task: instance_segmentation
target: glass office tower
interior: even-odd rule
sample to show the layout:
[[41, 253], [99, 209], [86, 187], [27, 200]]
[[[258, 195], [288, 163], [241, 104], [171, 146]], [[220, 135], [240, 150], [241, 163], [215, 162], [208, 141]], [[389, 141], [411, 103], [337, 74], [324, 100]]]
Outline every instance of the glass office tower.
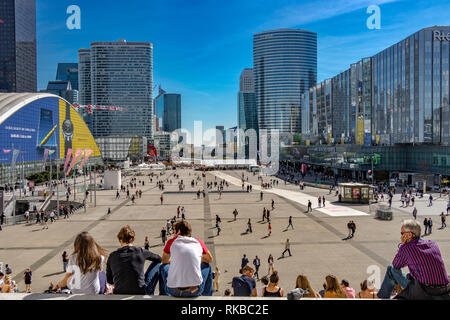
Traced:
[[158, 131], [172, 132], [176, 130], [181, 128], [181, 94], [176, 94], [166, 93], [160, 86], [158, 95], [155, 99], [155, 113], [157, 121], [158, 127], [159, 125]]
[[[421, 144], [450, 145], [450, 113], [449, 104], [450, 86], [449, 82], [450, 36], [450, 26], [437, 26], [421, 29], [412, 35], [375, 55], [351, 65], [349, 69], [331, 79], [331, 111], [332, 134], [335, 143], [349, 143], [369, 146], [374, 145]], [[317, 121], [319, 135], [329, 124], [315, 119], [319, 116], [313, 108], [320, 92], [315, 91], [311, 88], [308, 95], [309, 104], [305, 103], [303, 114], [309, 113], [311, 125], [304, 133], [313, 136], [313, 122]]]
[[71, 82], [71, 86], [73, 90], [79, 90], [78, 69], [78, 63], [58, 63], [56, 79], [58, 81], [69, 81]]
[[298, 29], [278, 29], [255, 34], [253, 38], [253, 70], [259, 129], [277, 129], [282, 133], [301, 133], [301, 94], [316, 84], [317, 74], [317, 33]]
[[[90, 80], [91, 93], [90, 97], [85, 93], [79, 94], [83, 105], [88, 101], [93, 105], [120, 107], [120, 110], [93, 110], [91, 124], [94, 137], [123, 135], [152, 137], [153, 133], [153, 44], [144, 42], [128, 42], [122, 39], [116, 42], [95, 42], [91, 44], [90, 50], [79, 50], [79, 67], [80, 91], [89, 90], [88, 85]], [[91, 72], [88, 78], [87, 72]], [[90, 53], [90, 60], [87, 58]]]
[[238, 128], [244, 130], [253, 129], [258, 133], [258, 122], [257, 113], [255, 92], [254, 88], [254, 84], [253, 69], [247, 68], [242, 71], [240, 78], [240, 90], [238, 93]]
[[0, 3], [0, 33], [0, 92], [37, 92], [37, 74], [36, 51], [36, 5], [35, 0], [2, 0]]

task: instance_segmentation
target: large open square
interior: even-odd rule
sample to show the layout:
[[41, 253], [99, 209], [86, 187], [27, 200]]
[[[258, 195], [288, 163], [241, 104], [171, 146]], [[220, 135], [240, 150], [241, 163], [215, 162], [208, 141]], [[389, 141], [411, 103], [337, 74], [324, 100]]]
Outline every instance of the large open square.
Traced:
[[[261, 260], [260, 277], [268, 273], [267, 257], [272, 254], [275, 260], [274, 266], [280, 276], [280, 286], [288, 290], [295, 288], [296, 277], [300, 274], [307, 275], [314, 289], [321, 290], [326, 275], [333, 274], [340, 280], [346, 278], [358, 293], [360, 282], [370, 277], [377, 281], [382, 280], [387, 265], [391, 263], [400, 242], [400, 224], [403, 219], [411, 218], [412, 208], [401, 208], [397, 194], [393, 199], [394, 217], [391, 221], [378, 220], [368, 205], [338, 205], [336, 196], [328, 194], [328, 190], [309, 187], [302, 190], [295, 186], [273, 177], [262, 177], [263, 181], [277, 180], [272, 189], [263, 189], [263, 200], [260, 199], [260, 182], [257, 175], [242, 170], [210, 171], [202, 178], [202, 172], [189, 169], [166, 170], [160, 178], [165, 183], [164, 202], [160, 203], [161, 192], [156, 184], [156, 179], [145, 176], [136, 176], [137, 181], [144, 180], [146, 186], [136, 186], [143, 192], [133, 205], [123, 192], [120, 199], [115, 199], [116, 190], [97, 191], [97, 207], [88, 201], [89, 207], [86, 212], [79, 211], [66, 220], [61, 218], [45, 229], [34, 222], [4, 227], [0, 234], [0, 261], [12, 267], [14, 280], [18, 282], [20, 292], [24, 292], [23, 271], [30, 266], [33, 273], [32, 292], [43, 293], [51, 282], [55, 283], [64, 277], [61, 254], [65, 251], [72, 254], [74, 237], [84, 230], [92, 234], [99, 244], [111, 252], [119, 247], [117, 233], [122, 226], [129, 225], [137, 232], [135, 245], [143, 247], [145, 236], [149, 238], [151, 251], [161, 255], [163, 248], [160, 233], [167, 220], [177, 215], [177, 206], [184, 206], [187, 220], [192, 224], [193, 235], [203, 240], [214, 256], [213, 267], [218, 266], [221, 272], [219, 292], [214, 295], [222, 295], [225, 289], [230, 288], [232, 277], [238, 275], [243, 254], [247, 255], [251, 263], [256, 254]], [[438, 216], [446, 207], [448, 197], [436, 195], [433, 207], [427, 207], [427, 197], [415, 201], [419, 210], [417, 218], [422, 225], [423, 217], [433, 217], [434, 225], [432, 234], [424, 237], [438, 242], [446, 267], [450, 263], [448, 228], [440, 229], [440, 220]], [[272, 235], [268, 236], [268, 223], [261, 221], [264, 207], [270, 209], [274, 199], [274, 208], [271, 212]], [[220, 196], [216, 188], [207, 189], [207, 182], [220, 182], [224, 178], [229, 184]], [[347, 223], [352, 219], [357, 225], [355, 238], [343, 240], [348, 234]], [[292, 256], [281, 257], [286, 239], [290, 239]], [[318, 195], [326, 197], [326, 208], [318, 208], [317, 199]], [[220, 236], [215, 227], [216, 214], [222, 219]], [[305, 203], [310, 198], [314, 211], [307, 213]], [[293, 229], [286, 230], [289, 216], [293, 217]], [[181, 179], [187, 187], [180, 192], [177, 185]], [[248, 219], [252, 221], [252, 233], [246, 233]], [[197, 190], [206, 190], [206, 197], [196, 195]], [[233, 221], [234, 208], [238, 211], [237, 220]], [[246, 184], [252, 184], [252, 192], [247, 192]], [[241, 181], [243, 174], [246, 181], [243, 191]], [[123, 179], [123, 185], [133, 177], [128, 176]], [[113, 212], [107, 215], [108, 207]], [[196, 184], [191, 187], [192, 179]], [[378, 277], [377, 266], [380, 272]]]

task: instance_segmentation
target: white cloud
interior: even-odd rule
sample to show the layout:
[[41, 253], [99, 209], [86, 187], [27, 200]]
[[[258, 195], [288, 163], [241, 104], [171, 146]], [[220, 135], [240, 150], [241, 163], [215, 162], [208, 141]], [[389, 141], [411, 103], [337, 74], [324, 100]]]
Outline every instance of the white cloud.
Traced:
[[396, 2], [402, 0], [349, 0], [329, 1], [315, 0], [310, 2], [297, 5], [290, 5], [278, 10], [274, 14], [274, 18], [266, 23], [263, 27], [264, 29], [271, 28], [279, 28], [297, 26], [330, 18], [367, 7], [371, 5], [381, 5], [387, 3]]

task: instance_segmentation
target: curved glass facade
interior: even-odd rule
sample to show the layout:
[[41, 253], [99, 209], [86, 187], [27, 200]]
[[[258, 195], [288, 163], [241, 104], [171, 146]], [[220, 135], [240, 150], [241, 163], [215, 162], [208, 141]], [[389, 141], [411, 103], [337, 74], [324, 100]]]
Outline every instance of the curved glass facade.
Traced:
[[298, 29], [278, 29], [255, 34], [253, 40], [253, 57], [255, 84], [255, 91], [258, 114], [259, 129], [277, 129], [282, 133], [301, 133], [301, 94], [316, 84], [317, 76], [317, 33]]

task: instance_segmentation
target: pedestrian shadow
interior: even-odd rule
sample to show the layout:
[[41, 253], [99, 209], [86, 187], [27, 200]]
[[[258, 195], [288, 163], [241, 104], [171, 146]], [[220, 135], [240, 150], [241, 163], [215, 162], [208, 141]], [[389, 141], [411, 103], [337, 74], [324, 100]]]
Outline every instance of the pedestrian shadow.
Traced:
[[159, 246], [164, 246], [164, 244], [156, 244], [158, 245], [154, 245], [150, 246], [150, 248], [161, 247]]
[[267, 235], [263, 237], [260, 239], [264, 239], [269, 238], [269, 235]]
[[249, 232], [245, 232], [241, 233], [241, 237], [242, 236], [249, 234]]
[[66, 271], [63, 271], [54, 273], [50, 274], [44, 275], [41, 277], [49, 277], [58, 275], [66, 273], [64, 272]]
[[34, 229], [36, 230], [32, 230], [32, 232], [37, 232], [45, 229]]
[[227, 222], [229, 223], [237, 221], [235, 220], [228, 220]]
[[354, 238], [350, 236], [346, 236], [348, 237], [341, 239], [345, 241], [346, 240], [348, 240]]
[[213, 235], [208, 237], [209, 239], [214, 238], [220, 236], [218, 235]]

